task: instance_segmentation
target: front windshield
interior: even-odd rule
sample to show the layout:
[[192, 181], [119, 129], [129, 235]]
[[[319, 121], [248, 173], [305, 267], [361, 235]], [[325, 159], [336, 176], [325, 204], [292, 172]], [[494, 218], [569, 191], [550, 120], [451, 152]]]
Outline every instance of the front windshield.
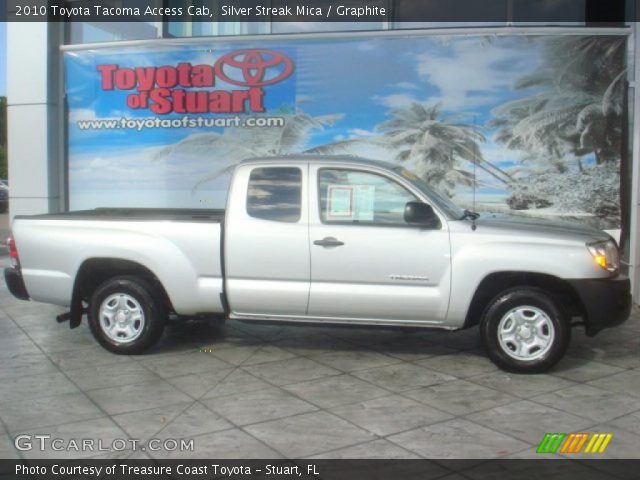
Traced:
[[461, 219], [464, 214], [464, 210], [457, 206], [448, 198], [438, 193], [415, 174], [403, 167], [398, 166], [392, 169], [397, 173], [398, 173], [428, 197], [438, 209], [445, 213], [450, 219]]

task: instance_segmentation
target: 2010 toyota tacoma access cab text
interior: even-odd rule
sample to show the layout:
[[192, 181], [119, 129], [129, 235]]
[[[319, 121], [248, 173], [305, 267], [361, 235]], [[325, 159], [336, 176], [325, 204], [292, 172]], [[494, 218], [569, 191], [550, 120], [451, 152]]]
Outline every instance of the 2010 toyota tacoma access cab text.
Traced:
[[96, 340], [110, 351], [123, 354], [139, 354], [158, 340], [170, 313], [180, 318], [202, 315], [261, 322], [296, 322], [464, 329], [478, 324], [488, 355], [501, 368], [521, 372], [541, 372], [555, 364], [567, 350], [572, 325], [583, 324], [589, 336], [622, 322], [630, 315], [630, 280], [620, 273], [617, 243], [605, 232], [531, 219], [473, 213], [456, 207], [407, 170], [389, 164], [346, 157], [304, 157], [251, 159], [235, 167], [225, 210], [174, 210], [102, 209], [14, 218], [9, 244], [13, 267], [5, 270], [6, 282], [15, 297], [68, 306], [71, 326], [79, 325], [85, 312]]

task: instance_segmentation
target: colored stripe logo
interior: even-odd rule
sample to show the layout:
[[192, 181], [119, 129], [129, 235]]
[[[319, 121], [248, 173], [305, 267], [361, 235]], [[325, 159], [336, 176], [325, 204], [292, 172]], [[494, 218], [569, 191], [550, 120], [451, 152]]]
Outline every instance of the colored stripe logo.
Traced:
[[597, 432], [593, 433], [585, 432], [575, 432], [573, 433], [546, 433], [538, 446], [536, 452], [553, 454], [557, 452], [560, 453], [574, 454], [583, 453], [600, 454], [604, 453], [613, 436], [613, 433], [605, 433]]

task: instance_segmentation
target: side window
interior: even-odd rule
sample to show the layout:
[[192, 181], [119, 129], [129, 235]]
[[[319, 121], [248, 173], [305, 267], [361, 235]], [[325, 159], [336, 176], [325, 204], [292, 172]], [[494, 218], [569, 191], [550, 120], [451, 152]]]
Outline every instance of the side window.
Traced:
[[273, 221], [295, 223], [300, 219], [301, 213], [302, 172], [299, 168], [285, 167], [264, 167], [253, 169], [250, 175], [247, 197], [247, 211], [250, 216], [261, 219]]
[[383, 176], [371, 173], [354, 170], [334, 169], [321, 169], [319, 175], [321, 221], [331, 223], [354, 223], [392, 225], [407, 225], [404, 219], [404, 209], [407, 202], [418, 200], [414, 195], [395, 182]]

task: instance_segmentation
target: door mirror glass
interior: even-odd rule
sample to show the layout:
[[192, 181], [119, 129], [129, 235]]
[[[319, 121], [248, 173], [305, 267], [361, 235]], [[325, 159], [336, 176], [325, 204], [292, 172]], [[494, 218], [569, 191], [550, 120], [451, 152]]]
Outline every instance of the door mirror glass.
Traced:
[[413, 225], [431, 229], [436, 229], [440, 228], [441, 224], [438, 217], [431, 206], [431, 205], [420, 202], [411, 201], [406, 203], [404, 211], [404, 219], [406, 223]]

